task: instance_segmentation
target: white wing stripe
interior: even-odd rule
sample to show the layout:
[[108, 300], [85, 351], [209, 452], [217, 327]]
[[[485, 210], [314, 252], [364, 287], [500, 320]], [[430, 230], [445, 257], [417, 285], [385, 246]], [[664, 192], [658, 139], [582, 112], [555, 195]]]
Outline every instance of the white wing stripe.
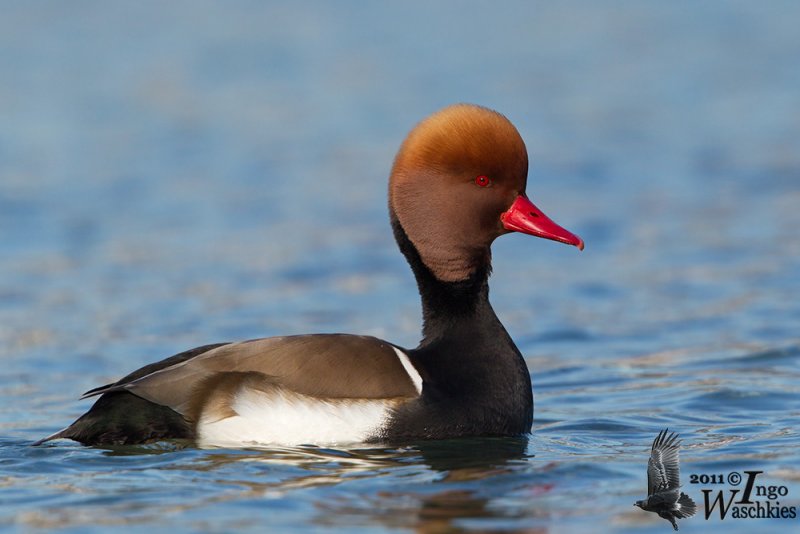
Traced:
[[407, 355], [396, 347], [393, 347], [400, 361], [411, 380], [418, 394], [422, 394], [422, 387], [423, 383], [422, 378], [410, 361]]

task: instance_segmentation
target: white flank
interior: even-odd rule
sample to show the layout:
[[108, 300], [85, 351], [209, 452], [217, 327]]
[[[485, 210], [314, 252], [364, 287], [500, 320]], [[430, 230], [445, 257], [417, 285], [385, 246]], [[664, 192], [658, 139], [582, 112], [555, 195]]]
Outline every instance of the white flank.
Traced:
[[396, 347], [393, 347], [400, 361], [411, 380], [418, 394], [421, 394], [423, 382], [421, 377], [410, 361], [407, 355]]
[[324, 400], [278, 389], [270, 393], [249, 389], [243, 389], [237, 392], [231, 406], [237, 415], [222, 419], [214, 420], [203, 414], [197, 426], [198, 444], [202, 447], [244, 447], [256, 445], [298, 445], [302, 444], [331, 445], [364, 442], [367, 438], [377, 435], [388, 419], [391, 406], [386, 400], [335, 399]]

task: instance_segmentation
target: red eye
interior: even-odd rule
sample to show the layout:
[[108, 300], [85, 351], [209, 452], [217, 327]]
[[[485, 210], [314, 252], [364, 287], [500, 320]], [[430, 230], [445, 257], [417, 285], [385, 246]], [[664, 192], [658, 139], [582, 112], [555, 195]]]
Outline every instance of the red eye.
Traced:
[[475, 184], [481, 187], [486, 187], [490, 185], [491, 181], [487, 176], [483, 175], [480, 175], [475, 178]]

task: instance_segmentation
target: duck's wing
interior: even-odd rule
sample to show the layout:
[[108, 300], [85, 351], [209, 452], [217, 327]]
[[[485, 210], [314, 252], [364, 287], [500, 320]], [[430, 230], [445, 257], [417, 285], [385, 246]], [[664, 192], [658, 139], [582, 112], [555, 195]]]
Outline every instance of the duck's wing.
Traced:
[[669, 490], [677, 489], [680, 485], [679, 454], [680, 442], [676, 433], [669, 433], [667, 429], [663, 429], [653, 441], [650, 458], [648, 462], [648, 495], [652, 495]]
[[228, 344], [230, 343], [218, 343], [198, 347], [185, 351], [151, 364], [142, 367], [124, 377], [116, 382], [95, 388], [84, 393], [80, 398], [83, 399], [99, 395], [108, 391], [117, 390], [116, 386], [122, 386], [155, 372], [175, 365], [191, 359], [201, 354]]
[[192, 420], [204, 406], [208, 394], [222, 385], [225, 389], [234, 388], [239, 384], [264, 381], [295, 393], [325, 399], [395, 399], [416, 397], [421, 393], [422, 380], [406, 353], [385, 341], [372, 337], [341, 334], [316, 334], [266, 338], [195, 349], [196, 354], [183, 353], [135, 372], [116, 383], [89, 391], [83, 397], [88, 397], [118, 391], [126, 391], [154, 403], [167, 407]]

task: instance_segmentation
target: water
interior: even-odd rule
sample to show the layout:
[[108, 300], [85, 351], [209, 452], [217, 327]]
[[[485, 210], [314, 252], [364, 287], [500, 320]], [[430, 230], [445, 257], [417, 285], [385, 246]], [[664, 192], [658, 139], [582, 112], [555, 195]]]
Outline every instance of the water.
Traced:
[[[0, 19], [0, 289], [0, 526], [10, 530], [104, 531], [121, 525], [133, 531], [339, 530], [348, 532], [427, 531], [668, 532], [668, 522], [631, 506], [645, 495], [648, 445], [663, 426], [681, 432], [683, 489], [702, 504], [701, 488], [731, 488], [689, 483], [690, 475], [764, 470], [758, 483], [788, 487], [780, 505], [799, 506], [800, 262], [800, 89], [798, 7], [793, 3], [601, 3], [408, 6], [312, 3], [302, 7], [249, 3], [138, 3], [120, 7], [74, 1], [68, 4], [9, 3]], [[423, 116], [455, 100], [482, 103], [508, 114], [524, 136], [533, 160], [528, 192], [545, 212], [587, 241], [585, 252], [524, 236], [505, 236], [495, 244], [492, 302], [532, 369], [536, 407], [534, 432], [529, 440], [477, 440], [338, 449], [308, 447], [259, 451], [199, 450], [170, 444], [118, 449], [85, 448], [65, 441], [34, 449], [28, 444], [70, 422], [90, 405], [76, 396], [146, 363], [203, 343], [289, 333], [340, 331], [377, 335], [410, 347], [418, 342], [419, 308], [411, 274], [395, 248], [386, 218], [386, 179], [394, 152], [408, 129]], [[697, 517], [681, 521], [682, 529], [725, 532], [796, 528], [797, 519], [739, 520]]]

